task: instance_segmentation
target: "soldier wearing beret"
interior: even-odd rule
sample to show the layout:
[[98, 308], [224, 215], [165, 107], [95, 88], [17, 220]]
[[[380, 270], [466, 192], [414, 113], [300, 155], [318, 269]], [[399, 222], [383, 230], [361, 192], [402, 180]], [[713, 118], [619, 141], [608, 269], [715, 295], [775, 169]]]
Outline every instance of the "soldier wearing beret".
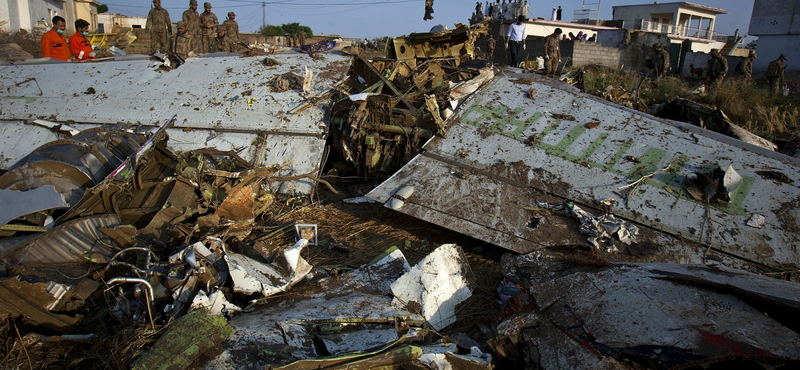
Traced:
[[204, 12], [199, 15], [200, 20], [201, 46], [201, 53], [211, 52], [216, 50], [216, 46], [214, 45], [217, 27], [219, 22], [215, 14], [211, 10], [212, 7], [210, 2], [204, 2]]

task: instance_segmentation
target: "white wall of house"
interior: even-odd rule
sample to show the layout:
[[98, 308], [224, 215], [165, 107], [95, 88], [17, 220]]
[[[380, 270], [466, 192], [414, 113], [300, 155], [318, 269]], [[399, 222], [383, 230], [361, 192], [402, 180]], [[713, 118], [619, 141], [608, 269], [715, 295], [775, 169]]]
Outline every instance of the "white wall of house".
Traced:
[[49, 0], [0, 0], [0, 29], [9, 32], [16, 32], [22, 29], [30, 32], [40, 19], [45, 19], [48, 25], [52, 23], [52, 18], [56, 15], [64, 17], [67, 21], [68, 31], [74, 30], [74, 25], [70, 24], [74, 21], [74, 7], [73, 1]]
[[749, 30], [750, 35], [758, 36], [757, 51], [758, 58], [754, 61], [754, 73], [763, 75], [770, 61], [777, 59], [780, 54], [785, 54], [788, 59], [786, 63], [787, 71], [800, 71], [800, 0], [755, 0]]
[[716, 14], [725, 14], [724, 10], [713, 8], [706, 9], [702, 7], [688, 7], [681, 5], [684, 3], [665, 3], [661, 4], [652, 4], [621, 6], [613, 6], [613, 20], [622, 20], [624, 23], [624, 27], [629, 29], [640, 26], [641, 19], [652, 23], [648, 30], [659, 32], [659, 28], [664, 30], [662, 32], [685, 34], [680, 28], [689, 28], [707, 31], [710, 35], [714, 30]]
[[[611, 27], [600, 27], [591, 25], [563, 22], [558, 22], [535, 20], [525, 22], [526, 37], [545, 37], [553, 33], [557, 27], [562, 29], [562, 35], [568, 36], [570, 32], [577, 36], [580, 31], [587, 35], [587, 38], [601, 30], [609, 29], [607, 30], [616, 29]], [[502, 29], [501, 35], [504, 39], [508, 33], [508, 26], [512, 23], [504, 23]]]
[[102, 23], [103, 32], [107, 33], [111, 33], [112, 30], [115, 23], [118, 23], [120, 27], [133, 28], [144, 28], [146, 24], [146, 17], [133, 17], [112, 13], [97, 14], [98, 29]]

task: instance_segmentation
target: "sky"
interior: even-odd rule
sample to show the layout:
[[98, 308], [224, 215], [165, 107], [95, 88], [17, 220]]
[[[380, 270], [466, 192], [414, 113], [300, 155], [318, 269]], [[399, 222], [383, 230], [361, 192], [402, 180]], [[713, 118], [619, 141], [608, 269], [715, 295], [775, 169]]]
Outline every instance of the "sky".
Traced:
[[[476, 4], [474, 0], [434, 0], [434, 20], [423, 21], [425, 0], [266, 0], [211, 0], [212, 10], [222, 23], [229, 11], [235, 12], [241, 32], [257, 32], [265, 18], [266, 24], [277, 25], [296, 22], [311, 28], [315, 35], [336, 35], [352, 38], [370, 38], [405, 35], [415, 32], [427, 32], [434, 26], [441, 24], [452, 29], [457, 22], [467, 24]], [[599, 19], [612, 19], [612, 6], [640, 4], [648, 4], [652, 1], [634, 0], [575, 0], [553, 1], [528, 0], [530, 6], [529, 17], [549, 19], [554, 6], [562, 6], [562, 21], [571, 21], [575, 10], [585, 6], [589, 9], [597, 9], [599, 3]], [[695, 3], [724, 9], [730, 13], [717, 16], [716, 31], [732, 35], [737, 27], [743, 35], [748, 28], [754, 0], [692, 0]], [[109, 6], [109, 12], [135, 16], [146, 16], [152, 4], [149, 0], [97, 0]], [[179, 21], [184, 10], [188, 9], [189, 0], [162, 0], [162, 6], [168, 10], [173, 21]], [[198, 0], [198, 10], [202, 13], [204, 0]]]

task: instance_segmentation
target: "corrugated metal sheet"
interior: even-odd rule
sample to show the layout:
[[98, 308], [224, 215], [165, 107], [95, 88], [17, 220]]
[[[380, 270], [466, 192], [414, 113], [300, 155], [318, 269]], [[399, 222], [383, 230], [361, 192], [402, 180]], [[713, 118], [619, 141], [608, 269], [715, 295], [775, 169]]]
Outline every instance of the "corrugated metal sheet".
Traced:
[[[0, 75], [4, 76], [0, 86], [0, 120], [27, 121], [39, 118], [62, 122], [75, 121], [74, 127], [83, 128], [87, 124], [127, 123], [149, 125], [157, 124], [165, 117], [177, 114], [178, 119], [170, 133], [172, 147], [179, 150], [213, 147], [222, 150], [237, 150], [241, 156], [259, 166], [277, 164], [284, 166], [281, 176], [309, 173], [320, 163], [324, 147], [323, 109], [313, 103], [310, 108], [290, 114], [291, 110], [306, 102], [299, 91], [271, 92], [269, 83], [274, 76], [289, 72], [303, 76], [305, 66], [314, 72], [311, 94], [319, 94], [329, 86], [343, 78], [349, 66], [349, 57], [332, 53], [316, 60], [305, 54], [291, 52], [269, 56], [282, 64], [268, 68], [261, 63], [264, 57], [242, 58], [235, 56], [190, 58], [187, 63], [172, 71], [164, 72], [154, 71], [154, 62], [142, 59], [84, 64], [76, 63], [0, 66]], [[315, 185], [311, 182], [297, 181], [280, 190], [307, 192]], [[3, 135], [5, 140], [20, 133], [17, 128]], [[94, 94], [85, 94], [91, 88]]]
[[[472, 96], [449, 122], [447, 138], [436, 137], [426, 144], [424, 152], [367, 196], [386, 203], [400, 187], [411, 186], [415, 190], [399, 211], [515, 251], [524, 252], [559, 243], [559, 230], [542, 231], [548, 227], [530, 228], [531, 212], [524, 209], [551, 195], [584, 206], [597, 206], [597, 201], [610, 198], [617, 201], [611, 213], [675, 237], [678, 245], [683, 240], [709, 245], [725, 254], [777, 268], [800, 265], [800, 161], [686, 124], [667, 121], [615, 105], [581, 93], [573, 88], [529, 75], [518, 77], [499, 76]], [[688, 176], [718, 166], [725, 169], [730, 163], [743, 178], [732, 194], [729, 204], [707, 206], [689, 196], [682, 185]], [[697, 262], [705, 248], [673, 250], [670, 261]], [[672, 170], [658, 173], [647, 179], [626, 199], [623, 187], [670, 165]], [[766, 225], [762, 228], [747, 226], [747, 220], [754, 214], [765, 216]], [[785, 176], [778, 180], [760, 175], [761, 170], [775, 171]], [[650, 242], [661, 243], [664, 238], [651, 237]], [[537, 91], [532, 98], [526, 97], [532, 88]]]
[[19, 244], [3, 252], [0, 256], [10, 264], [33, 266], [52, 266], [87, 263], [92, 254], [97, 254], [109, 258], [119, 250], [111, 238], [102, 233], [100, 229], [108, 227], [112, 228], [120, 224], [118, 216], [114, 214], [92, 216], [73, 220], [58, 226], [52, 230], [27, 242]]

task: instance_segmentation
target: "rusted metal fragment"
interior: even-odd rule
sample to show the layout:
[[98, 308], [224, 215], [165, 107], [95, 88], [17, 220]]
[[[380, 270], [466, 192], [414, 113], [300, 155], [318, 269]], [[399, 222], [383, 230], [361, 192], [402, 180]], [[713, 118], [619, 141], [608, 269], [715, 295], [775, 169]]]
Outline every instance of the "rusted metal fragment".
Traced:
[[208, 315], [198, 309], [180, 318], [168, 328], [155, 344], [152, 349], [132, 363], [132, 369], [145, 369], [178, 370], [187, 368], [202, 355], [215, 348], [223, 341], [233, 334], [233, 329], [228, 324], [224, 317], [215, 315]]
[[[591, 367], [602, 356], [646, 365], [654, 362], [665, 368], [688, 365], [706, 364], [738, 358], [748, 359], [755, 358], [796, 361], [800, 359], [800, 338], [794, 318], [800, 299], [800, 286], [795, 283], [777, 280], [733, 269], [669, 264], [616, 264], [608, 266], [592, 266], [562, 257], [534, 252], [528, 255], [514, 256], [506, 254], [501, 262], [504, 276], [521, 285], [539, 309], [527, 309], [513, 315], [499, 325], [498, 332], [509, 338], [533, 336], [539, 338], [536, 348], [540, 359], [539, 367], [550, 368], [568, 365], [564, 361], [572, 361], [571, 367]], [[563, 357], [563, 349], [577, 346], [588, 349], [582, 357]], [[492, 343], [499, 347], [505, 338], [499, 337]]]
[[[555, 198], [560, 203], [573, 203], [587, 209], [599, 209], [642, 226], [640, 240], [654, 243], [666, 261], [700, 262], [707, 258], [708, 245], [713, 256], [731, 256], [748, 263], [752, 262], [775, 269], [795, 270], [800, 264], [800, 247], [796, 242], [800, 236], [800, 189], [790, 184], [800, 182], [800, 161], [686, 124], [679, 124], [620, 107], [534, 76], [515, 79], [506, 77], [495, 78], [465, 102], [460, 109], [448, 122], [448, 138], [435, 138], [425, 145], [424, 151], [367, 196], [387, 204], [399, 189], [412, 186], [415, 190], [399, 211], [514, 251], [525, 252], [560, 243], [564, 238], [556, 233], [546, 233], [546, 227], [529, 227], [534, 213], [528, 210], [544, 198]], [[733, 165], [741, 180], [729, 194], [730, 201], [708, 204], [694, 198], [683, 188], [696, 173], [705, 173]], [[785, 175], [789, 182], [773, 181], [757, 176], [757, 169], [772, 168]], [[765, 216], [764, 228], [745, 226], [752, 213]], [[674, 239], [670, 254], [660, 243], [664, 238]], [[538, 90], [536, 99], [526, 98], [531, 87]], [[555, 118], [567, 111], [574, 121]], [[587, 129], [585, 123], [600, 121], [599, 127]], [[706, 248], [683, 247], [690, 243], [703, 244]]]
[[22, 315], [34, 324], [39, 325], [51, 330], [61, 333], [67, 333], [73, 330], [74, 326], [79, 322], [80, 318], [57, 314], [50, 313], [46, 307], [52, 305], [57, 302], [57, 299], [47, 291], [47, 284], [43, 283], [30, 283], [22, 281], [15, 277], [0, 279], [0, 314], [8, 314], [14, 317]]
[[[408, 60], [368, 59], [360, 57], [354, 60], [346, 88], [352, 95], [341, 94], [335, 98], [331, 110], [331, 122], [334, 129], [331, 134], [336, 156], [331, 158], [335, 163], [329, 166], [340, 175], [351, 173], [356, 175], [384, 177], [393, 172], [419, 152], [421, 145], [436, 133], [444, 135], [447, 127], [445, 119], [450, 116], [460, 101], [494, 76], [490, 65], [462, 67], [454, 65], [457, 61], [450, 58], [420, 59], [416, 64]], [[454, 94], [449, 93], [451, 88], [458, 89]]]
[[254, 206], [255, 204], [253, 186], [245, 186], [238, 189], [228, 196], [217, 209], [215, 215], [231, 221], [246, 221], [254, 218]]
[[488, 23], [475, 27], [471, 27], [461, 24], [457, 24], [455, 29], [441, 32], [421, 33], [414, 33], [407, 36], [395, 38], [390, 42], [388, 54], [392, 58], [414, 62], [418, 60], [437, 58], [454, 58], [457, 65], [465, 61], [475, 59], [474, 41], [488, 32]]

